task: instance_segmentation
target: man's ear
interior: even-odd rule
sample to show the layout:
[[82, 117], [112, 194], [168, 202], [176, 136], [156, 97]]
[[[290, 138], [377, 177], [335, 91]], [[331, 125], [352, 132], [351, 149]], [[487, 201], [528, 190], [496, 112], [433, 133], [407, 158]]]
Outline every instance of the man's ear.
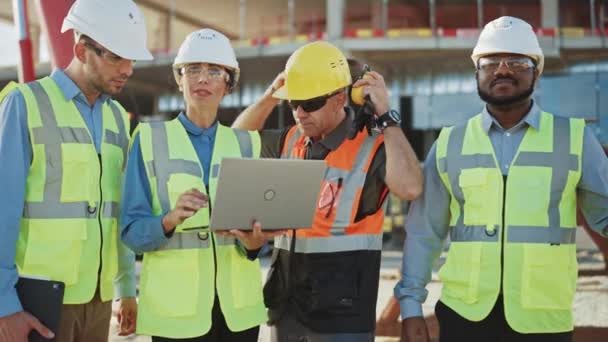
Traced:
[[84, 44], [80, 42], [78, 42], [74, 45], [73, 50], [74, 55], [82, 64], [86, 63], [86, 48]]

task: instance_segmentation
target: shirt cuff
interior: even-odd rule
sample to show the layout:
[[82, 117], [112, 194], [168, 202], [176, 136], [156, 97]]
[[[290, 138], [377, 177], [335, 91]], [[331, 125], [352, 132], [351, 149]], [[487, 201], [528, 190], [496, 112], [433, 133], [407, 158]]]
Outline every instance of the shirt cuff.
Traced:
[[114, 293], [114, 299], [118, 299], [130, 297], [136, 297], [136, 286], [134, 276], [126, 276], [121, 279], [115, 282], [114, 287], [115, 288]]
[[422, 303], [410, 298], [407, 298], [400, 300], [400, 306], [402, 319], [413, 317], [423, 317]]
[[5, 317], [18, 312], [23, 311], [23, 309], [20, 302], [15, 289], [11, 288], [10, 292], [0, 296], [0, 318]]

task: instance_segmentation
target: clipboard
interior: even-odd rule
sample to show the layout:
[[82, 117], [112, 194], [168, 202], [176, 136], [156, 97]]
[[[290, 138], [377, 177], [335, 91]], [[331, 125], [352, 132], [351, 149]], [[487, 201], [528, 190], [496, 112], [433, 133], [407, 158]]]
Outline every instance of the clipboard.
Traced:
[[[44, 325], [56, 334], [58, 329], [61, 316], [65, 286], [63, 282], [23, 277], [19, 277], [16, 287], [17, 293], [24, 310], [34, 316]], [[33, 329], [28, 336], [28, 342], [42, 342], [55, 341], [55, 338], [51, 339], [44, 338]]]

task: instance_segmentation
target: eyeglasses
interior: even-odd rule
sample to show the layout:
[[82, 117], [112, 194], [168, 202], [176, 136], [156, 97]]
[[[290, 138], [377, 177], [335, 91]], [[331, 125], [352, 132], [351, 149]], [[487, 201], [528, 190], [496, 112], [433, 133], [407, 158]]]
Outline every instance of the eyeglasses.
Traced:
[[100, 57], [109, 64], [113, 66], [117, 66], [126, 61], [131, 62], [129, 63], [135, 64], [135, 61], [131, 60], [125, 59], [117, 55], [106, 49], [91, 42], [85, 40], [83, 43], [86, 47], [93, 51], [96, 55]]
[[478, 62], [478, 70], [490, 73], [496, 72], [499, 68], [502, 63], [506, 64], [507, 69], [513, 72], [522, 72], [530, 69], [535, 67], [534, 62], [530, 58], [526, 57], [481, 57]]
[[180, 75], [185, 75], [186, 78], [191, 81], [198, 80], [200, 79], [201, 75], [204, 75], [207, 80], [214, 81], [218, 81], [223, 80], [227, 82], [227, 73], [225, 69], [219, 66], [212, 65], [207, 67], [200, 65], [196, 64], [194, 65], [187, 65], [181, 68], [180, 69]]
[[288, 103], [292, 110], [296, 111], [299, 106], [306, 112], [310, 113], [318, 110], [325, 106], [328, 99], [338, 94], [341, 90], [327, 95], [326, 95], [306, 100], [289, 100]]

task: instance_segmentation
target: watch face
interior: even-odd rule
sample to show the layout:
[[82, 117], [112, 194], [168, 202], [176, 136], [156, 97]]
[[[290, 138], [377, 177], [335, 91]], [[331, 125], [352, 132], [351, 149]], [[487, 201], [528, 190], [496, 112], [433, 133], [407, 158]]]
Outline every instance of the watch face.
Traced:
[[389, 117], [395, 122], [399, 124], [401, 123], [401, 118], [400, 113], [394, 110], [390, 110], [388, 113]]

